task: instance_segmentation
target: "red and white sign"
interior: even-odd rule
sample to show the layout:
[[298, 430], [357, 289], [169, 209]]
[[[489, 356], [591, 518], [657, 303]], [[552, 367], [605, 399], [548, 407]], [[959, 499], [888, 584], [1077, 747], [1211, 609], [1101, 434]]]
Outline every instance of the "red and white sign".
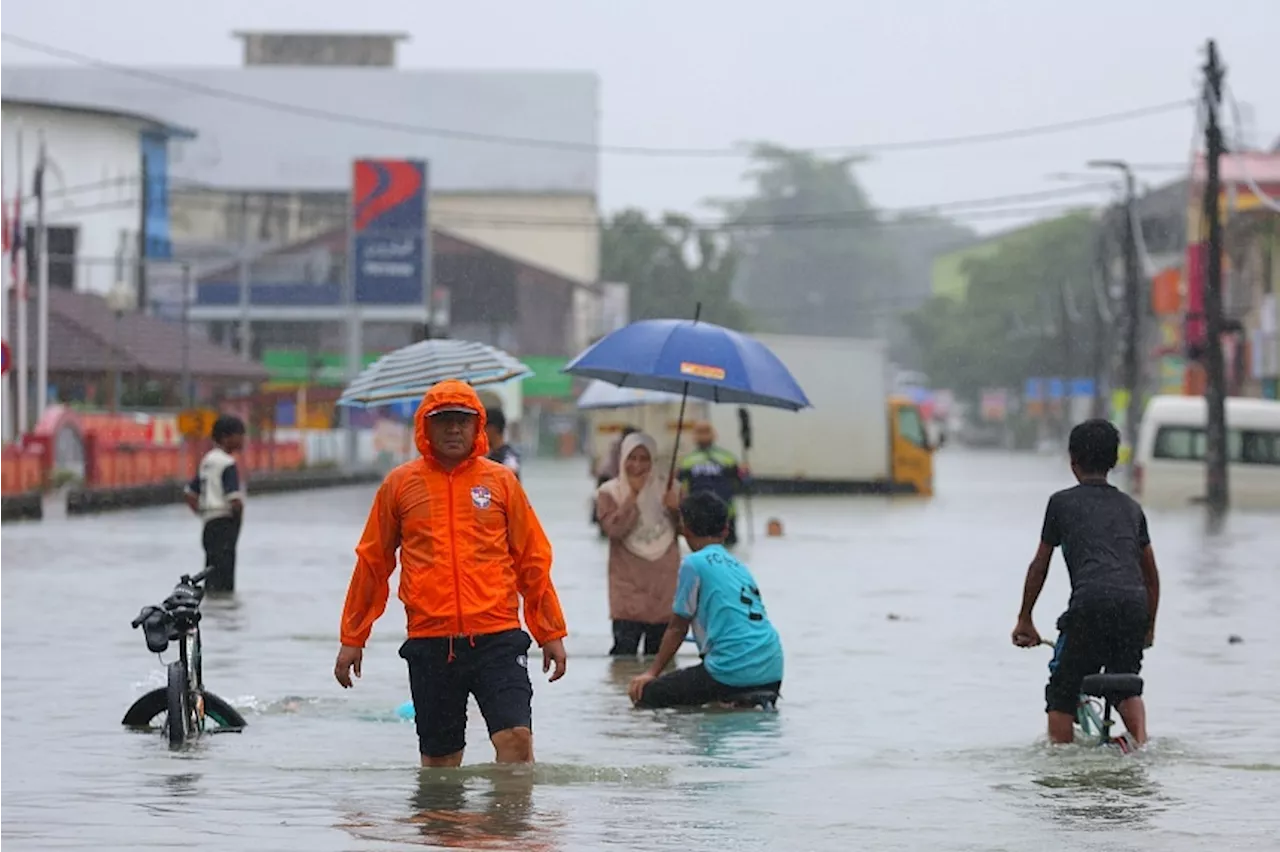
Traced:
[[0, 341], [0, 375], [7, 375], [10, 368], [10, 348], [7, 341]]

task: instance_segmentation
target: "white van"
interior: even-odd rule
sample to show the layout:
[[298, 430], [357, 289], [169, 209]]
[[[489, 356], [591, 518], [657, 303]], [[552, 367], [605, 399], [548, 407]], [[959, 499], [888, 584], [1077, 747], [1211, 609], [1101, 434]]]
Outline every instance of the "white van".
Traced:
[[[1150, 506], [1176, 506], [1203, 502], [1206, 490], [1206, 439], [1207, 403], [1203, 397], [1165, 395], [1153, 397], [1146, 407], [1139, 432], [1134, 496]], [[1229, 502], [1234, 509], [1280, 509], [1280, 402], [1248, 398], [1227, 398], [1226, 410]]]

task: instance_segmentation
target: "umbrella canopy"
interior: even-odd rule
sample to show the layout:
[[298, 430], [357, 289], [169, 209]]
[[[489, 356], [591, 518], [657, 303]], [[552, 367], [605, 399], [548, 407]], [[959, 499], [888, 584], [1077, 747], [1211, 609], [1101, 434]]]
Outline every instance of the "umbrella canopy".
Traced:
[[420, 399], [433, 384], [446, 379], [457, 379], [477, 386], [500, 383], [533, 375], [532, 370], [510, 354], [489, 345], [461, 340], [439, 339], [418, 342], [386, 354], [370, 365], [346, 387], [338, 401], [338, 405], [367, 407]]
[[577, 400], [577, 408], [581, 410], [613, 409], [655, 404], [677, 403], [681, 401], [681, 395], [667, 392], [647, 390], [640, 388], [625, 388], [616, 386], [601, 380], [593, 380]]
[[748, 336], [717, 325], [694, 320], [658, 319], [637, 321], [602, 338], [564, 367], [565, 373], [601, 380], [623, 388], [636, 388], [682, 394], [717, 402], [767, 406], [795, 411], [811, 406], [808, 398], [782, 362], [767, 347]]

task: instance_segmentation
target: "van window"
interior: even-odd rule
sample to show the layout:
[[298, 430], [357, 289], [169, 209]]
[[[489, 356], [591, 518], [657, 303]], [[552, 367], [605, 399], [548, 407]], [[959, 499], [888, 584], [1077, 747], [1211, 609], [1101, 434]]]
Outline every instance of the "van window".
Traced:
[[[1228, 430], [1227, 449], [1228, 461], [1234, 463], [1280, 465], [1280, 432], [1253, 430]], [[1152, 458], [1187, 461], [1204, 461], [1206, 452], [1206, 434], [1204, 429], [1184, 426], [1165, 426], [1158, 429]]]
[[928, 444], [923, 424], [918, 411], [914, 406], [906, 405], [897, 408], [897, 429], [904, 439], [917, 446], [927, 448]]

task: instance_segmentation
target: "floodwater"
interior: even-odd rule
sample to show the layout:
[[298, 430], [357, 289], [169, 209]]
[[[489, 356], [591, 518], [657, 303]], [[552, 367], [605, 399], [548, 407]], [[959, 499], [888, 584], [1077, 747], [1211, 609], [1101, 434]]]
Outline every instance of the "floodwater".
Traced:
[[[198, 524], [182, 507], [5, 527], [3, 534], [3, 844], [9, 850], [189, 847], [202, 850], [367, 850], [413, 848], [544, 850], [1077, 850], [1242, 850], [1280, 847], [1280, 656], [1273, 645], [1280, 602], [1280, 526], [1274, 517], [1236, 515], [1222, 534], [1209, 535], [1196, 511], [1149, 516], [1164, 583], [1159, 631], [1145, 671], [1153, 745], [1139, 756], [1044, 744], [1042, 692], [1049, 650], [1016, 650], [1009, 643], [1026, 564], [1035, 548], [1045, 498], [1070, 476], [1057, 458], [947, 451], [939, 457], [939, 496], [931, 501], [848, 498], [756, 500], [753, 519], [781, 518], [787, 534], [742, 546], [786, 645], [787, 673], [778, 713], [679, 713], [630, 710], [625, 683], [638, 667], [610, 664], [603, 547], [587, 524], [585, 463], [529, 464], [526, 484], [556, 547], [555, 576], [570, 624], [570, 673], [555, 685], [535, 678], [535, 769], [497, 769], [473, 704], [466, 764], [461, 770], [419, 772], [413, 726], [394, 715], [407, 693], [405, 666], [396, 654], [405, 619], [394, 597], [366, 652], [363, 681], [344, 693], [332, 679], [338, 616], [371, 489], [322, 491], [252, 500], [241, 545], [239, 590], [233, 602], [209, 601], [204, 624], [208, 686], [244, 710], [250, 727], [171, 753], [158, 735], [125, 732], [118, 721], [136, 695], [161, 683], [162, 668], [129, 623], [142, 605], [161, 601], [181, 572], [199, 568]], [[1056, 556], [1036, 621], [1049, 634], [1066, 598], [1065, 570]]]

